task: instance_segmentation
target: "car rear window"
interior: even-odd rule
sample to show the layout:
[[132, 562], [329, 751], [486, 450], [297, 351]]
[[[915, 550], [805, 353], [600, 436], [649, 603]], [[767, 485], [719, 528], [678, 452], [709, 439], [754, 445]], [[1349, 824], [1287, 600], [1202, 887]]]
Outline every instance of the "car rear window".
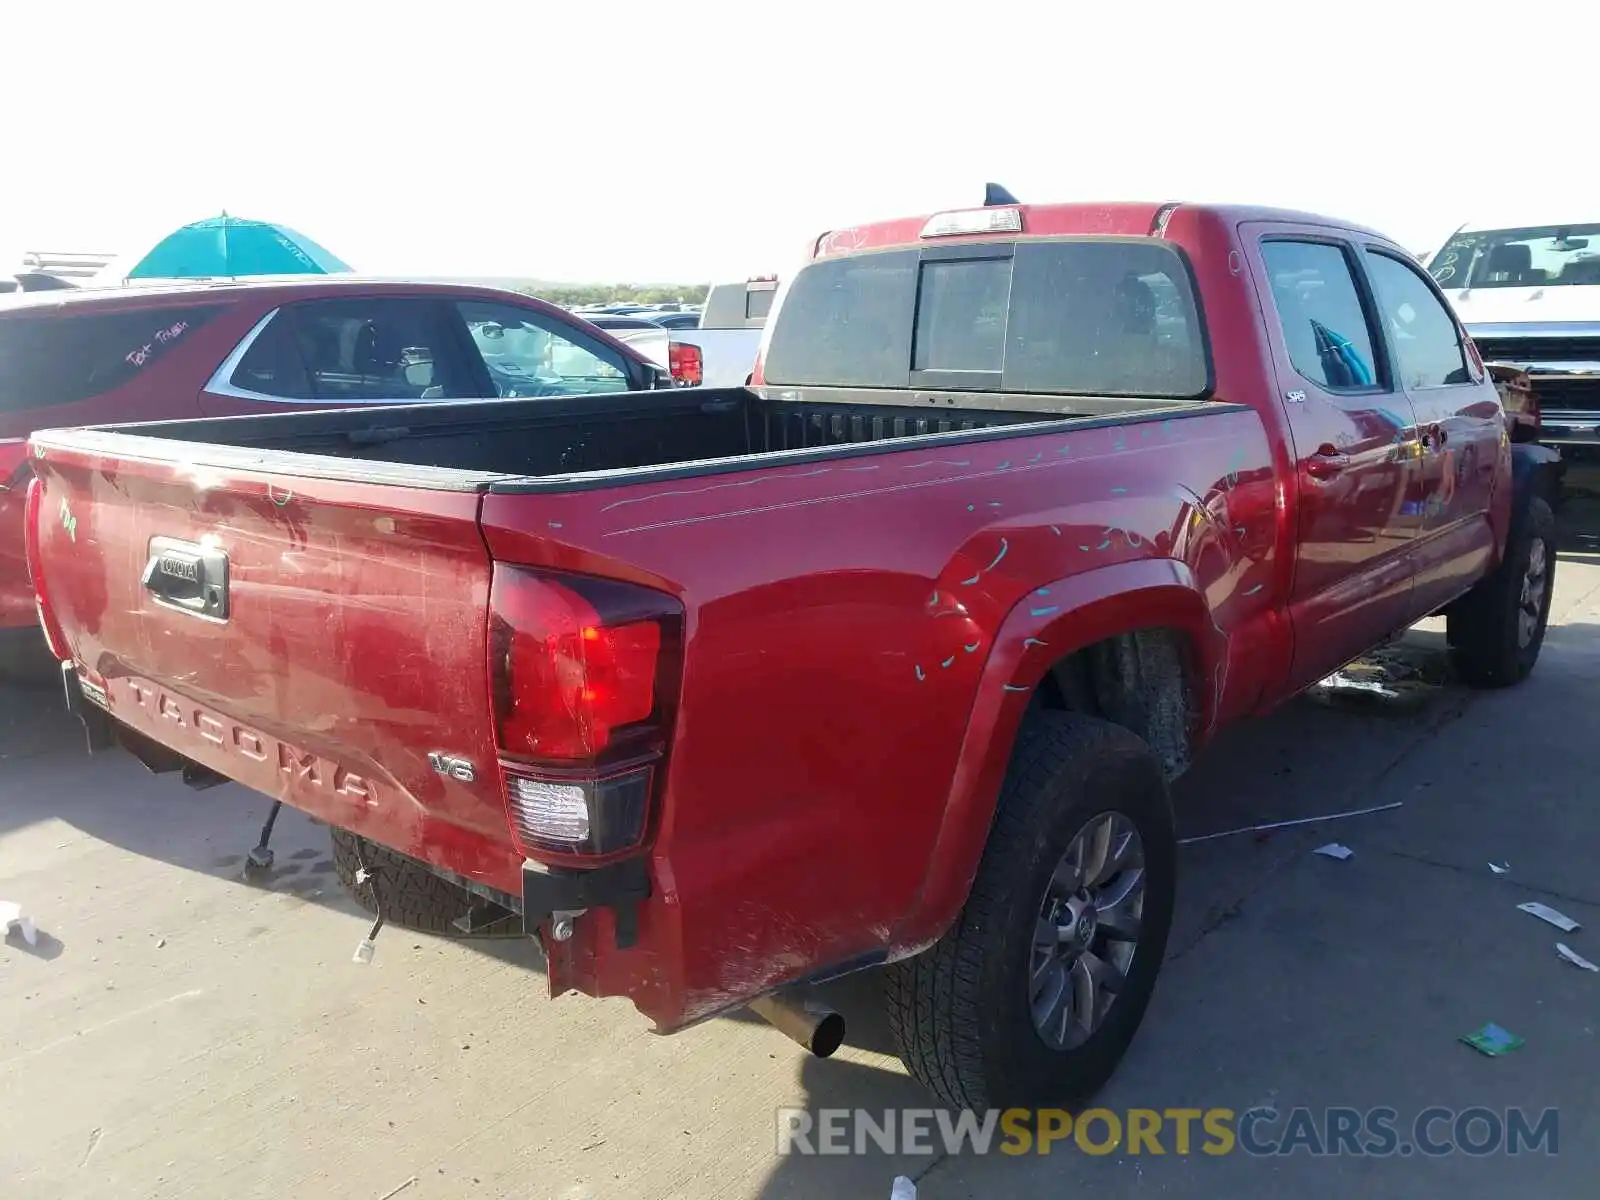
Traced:
[[45, 313], [0, 317], [0, 413], [13, 414], [84, 401], [122, 386], [153, 365], [223, 309], [223, 305], [160, 308], [80, 315], [58, 309]]
[[1186, 262], [1172, 245], [1151, 239], [1092, 238], [986, 243], [884, 251], [820, 261], [799, 271], [782, 303], [767, 351], [763, 378], [772, 385], [988, 390], [1065, 395], [1084, 394], [1190, 398], [1208, 391], [1209, 373], [1203, 326]]

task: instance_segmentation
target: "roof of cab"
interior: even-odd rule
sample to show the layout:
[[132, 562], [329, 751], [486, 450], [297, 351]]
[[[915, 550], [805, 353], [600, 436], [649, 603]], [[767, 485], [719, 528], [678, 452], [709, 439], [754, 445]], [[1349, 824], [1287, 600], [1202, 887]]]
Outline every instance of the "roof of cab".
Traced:
[[135, 281], [63, 290], [0, 294], [0, 316], [20, 312], [113, 310], [161, 307], [210, 298], [226, 298], [242, 294], [256, 296], [281, 293], [320, 294], [334, 296], [344, 291], [359, 291], [369, 294], [444, 293], [488, 298], [514, 296], [525, 303], [532, 299], [525, 294], [480, 284], [341, 274], [337, 275], [304, 275], [169, 281]]
[[[990, 206], [996, 208], [1016, 208], [1022, 215], [1022, 236], [1078, 236], [1139, 237], [1152, 235], [1162, 212], [1200, 213], [1230, 228], [1248, 222], [1273, 222], [1322, 227], [1354, 232], [1392, 243], [1393, 239], [1375, 230], [1345, 220], [1307, 212], [1256, 205], [1126, 201], [1004, 205]], [[825, 232], [815, 239], [813, 257], [824, 257], [856, 251], [923, 244], [922, 231], [928, 220], [942, 212], [982, 211], [983, 205], [959, 206], [911, 217], [875, 222]], [[939, 239], [943, 241], [1002, 239], [1019, 235], [1004, 233], [984, 233]]]

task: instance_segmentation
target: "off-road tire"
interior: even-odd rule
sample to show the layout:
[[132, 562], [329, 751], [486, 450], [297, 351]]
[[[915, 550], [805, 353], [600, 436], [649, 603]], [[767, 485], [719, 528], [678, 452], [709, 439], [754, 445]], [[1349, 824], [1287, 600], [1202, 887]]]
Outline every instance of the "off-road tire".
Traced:
[[[376, 915], [380, 898], [385, 922], [402, 928], [449, 937], [513, 937], [522, 935], [520, 921], [509, 921], [477, 934], [463, 934], [452, 922], [467, 913], [477, 901], [470, 892], [438, 876], [418, 861], [339, 828], [330, 828], [336, 874], [344, 888], [364, 909]], [[363, 862], [374, 878], [371, 882], [357, 883], [357, 874]]]
[[[1071, 712], [1038, 712], [1027, 718], [1016, 744], [986, 847], [966, 904], [951, 929], [929, 951], [886, 968], [884, 985], [888, 1020], [906, 1069], [942, 1103], [956, 1108], [1073, 1107], [1090, 1098], [1109, 1079], [1136, 1033], [1152, 995], [1170, 930], [1176, 883], [1176, 837], [1166, 782], [1157, 756], [1145, 742], [1121, 726]], [[1145, 853], [1146, 891], [1139, 943], [1124, 988], [1089, 1040], [1071, 1051], [1052, 1048], [1037, 1034], [1029, 1007], [1027, 981], [1038, 908], [1049, 877], [1072, 840], [1092, 817], [1110, 811], [1122, 813], [1140, 834]]]
[[[1519, 683], [1529, 675], [1537, 660], [1545, 636], [1553, 594], [1557, 559], [1557, 523], [1550, 505], [1543, 497], [1532, 493], [1513, 511], [1505, 554], [1498, 568], [1452, 605], [1447, 613], [1447, 639], [1454, 668], [1462, 681], [1477, 687], [1503, 687]], [[1546, 568], [1543, 596], [1533, 636], [1526, 646], [1519, 644], [1518, 621], [1523, 582], [1535, 543], [1544, 544]]]

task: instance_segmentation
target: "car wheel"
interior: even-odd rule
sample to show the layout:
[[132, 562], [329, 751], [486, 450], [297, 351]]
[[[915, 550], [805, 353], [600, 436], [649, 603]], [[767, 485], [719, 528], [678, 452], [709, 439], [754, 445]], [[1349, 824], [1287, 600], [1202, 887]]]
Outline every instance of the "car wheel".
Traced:
[[1141, 1023], [1164, 957], [1176, 891], [1176, 838], [1165, 778], [1157, 757], [1146, 743], [1121, 726], [1074, 713], [1048, 712], [1030, 715], [1019, 736], [990, 835], [968, 900], [952, 928], [927, 952], [889, 967], [884, 978], [889, 1021], [907, 1070], [947, 1106], [976, 1109], [1075, 1105], [1091, 1097], [1113, 1073]]
[[[479, 933], [467, 934], [454, 927], [455, 920], [466, 915], [478, 901], [471, 892], [441, 877], [416, 860], [339, 828], [330, 830], [337, 877], [349, 894], [367, 911], [376, 915], [380, 898], [385, 921], [398, 927], [450, 937], [521, 937], [523, 932], [520, 918], [496, 924]], [[363, 866], [372, 878], [364, 881], [359, 874]]]
[[1520, 682], [1530, 674], [1538, 658], [1547, 629], [1555, 579], [1557, 527], [1552, 509], [1543, 497], [1531, 494], [1513, 515], [1504, 557], [1498, 567], [1451, 607], [1447, 616], [1447, 641], [1457, 673], [1466, 683], [1482, 687], [1503, 687]]

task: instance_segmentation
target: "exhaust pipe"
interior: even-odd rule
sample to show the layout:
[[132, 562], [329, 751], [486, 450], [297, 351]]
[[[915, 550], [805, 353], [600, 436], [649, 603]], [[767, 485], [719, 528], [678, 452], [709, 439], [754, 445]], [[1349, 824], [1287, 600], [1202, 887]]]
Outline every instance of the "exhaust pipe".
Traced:
[[784, 1034], [819, 1058], [830, 1057], [844, 1041], [845, 1023], [841, 1014], [816, 1000], [802, 995], [780, 992], [751, 1001], [748, 1007]]

